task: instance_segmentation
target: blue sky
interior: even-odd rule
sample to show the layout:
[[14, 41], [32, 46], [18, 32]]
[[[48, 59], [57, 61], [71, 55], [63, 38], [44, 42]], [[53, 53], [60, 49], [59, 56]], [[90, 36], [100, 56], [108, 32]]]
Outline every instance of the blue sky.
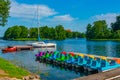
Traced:
[[92, 23], [97, 20], [106, 20], [106, 21], [108, 25], [109, 26], [111, 22], [115, 22], [115, 17], [120, 14], [120, 8], [119, 6], [120, 0], [11, 0], [11, 6], [10, 13], [10, 17], [9, 17], [7, 25], [4, 27], [0, 28], [0, 32], [1, 32], [0, 36], [3, 36], [4, 33], [7, 28], [12, 26], [15, 25], [23, 25], [29, 28], [30, 27], [38, 26], [37, 25], [36, 17], [37, 11], [37, 6], [39, 6], [39, 12], [38, 10], [39, 18], [39, 25], [42, 26], [47, 25], [51, 27], [55, 27], [57, 25], [61, 24], [63, 25], [65, 29], [70, 29], [73, 31], [85, 32], [86, 30], [86, 25], [89, 23], [93, 24]]

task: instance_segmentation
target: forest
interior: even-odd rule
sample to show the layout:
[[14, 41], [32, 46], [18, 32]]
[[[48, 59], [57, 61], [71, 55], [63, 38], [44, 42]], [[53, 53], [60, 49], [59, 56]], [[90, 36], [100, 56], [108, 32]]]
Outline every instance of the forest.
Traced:
[[110, 24], [112, 25], [108, 26], [105, 20], [102, 20], [96, 21], [92, 24], [94, 25], [89, 24], [87, 25], [86, 38], [89, 40], [95, 40], [99, 39], [97, 40], [102, 39], [120, 39], [120, 16], [117, 16], [116, 18], [116, 22]]
[[[39, 27], [40, 38], [43, 39], [59, 40], [63, 40], [67, 38], [83, 38], [85, 37], [85, 33], [76, 32], [69, 30], [71, 29], [65, 30], [64, 27], [62, 25], [58, 25], [54, 27], [51, 27], [45, 26]], [[19, 39], [20, 40], [24, 38], [25, 40], [25, 38], [37, 40], [38, 36], [38, 28], [36, 27], [32, 27], [28, 29], [28, 28], [24, 26], [20, 26], [16, 25], [17, 26], [13, 26], [7, 29], [5, 32], [3, 39], [8, 40], [15, 40]]]

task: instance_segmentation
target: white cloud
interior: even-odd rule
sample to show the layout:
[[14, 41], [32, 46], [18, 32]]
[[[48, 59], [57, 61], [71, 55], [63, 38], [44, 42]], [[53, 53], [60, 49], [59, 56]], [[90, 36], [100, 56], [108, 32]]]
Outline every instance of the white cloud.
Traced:
[[74, 19], [77, 19], [72, 17], [68, 14], [64, 15], [55, 16], [51, 19], [47, 19], [50, 21], [57, 22], [55, 21], [64, 22], [70, 22], [76, 20]]
[[21, 25], [21, 24], [29, 27], [30, 26], [36, 26], [37, 22], [36, 24], [36, 20], [31, 20], [34, 19], [35, 19], [37, 14], [37, 6], [39, 6], [39, 16], [41, 20], [40, 21], [40, 26], [46, 25], [54, 27], [55, 26], [60, 24], [64, 26], [66, 30], [67, 29], [70, 29], [76, 31], [77, 31], [81, 30], [83, 33], [83, 29], [81, 29], [83, 23], [80, 23], [82, 22], [78, 20], [80, 19], [72, 17], [70, 14], [66, 14], [60, 15], [62, 14], [55, 11], [55, 10], [50, 8], [46, 5], [33, 5], [22, 3], [18, 3], [17, 0], [11, 0], [12, 4], [11, 3], [10, 16], [13, 17], [17, 18], [17, 20], [13, 23], [15, 24], [11, 23], [13, 21], [11, 17], [11, 22], [9, 23], [10, 25], [14, 24], [12, 25], [16, 24], [19, 25], [17, 24]]
[[10, 16], [12, 17], [16, 17], [29, 18], [35, 18], [37, 14], [37, 6], [39, 7], [39, 11], [38, 12], [39, 18], [46, 17], [57, 14], [57, 12], [55, 12], [55, 10], [48, 7], [49, 6], [44, 5], [36, 5], [22, 4], [18, 3], [14, 0], [11, 0], [12, 4], [11, 2]]
[[109, 27], [111, 23], [116, 21], [116, 16], [120, 15], [120, 14], [114, 13], [109, 13], [105, 14], [102, 14], [91, 17], [96, 20], [106, 20], [106, 21]]

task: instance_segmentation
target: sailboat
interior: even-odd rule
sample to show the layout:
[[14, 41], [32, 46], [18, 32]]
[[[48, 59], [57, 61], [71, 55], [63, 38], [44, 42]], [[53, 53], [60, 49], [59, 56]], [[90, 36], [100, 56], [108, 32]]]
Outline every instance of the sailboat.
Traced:
[[37, 6], [37, 20], [38, 24], [37, 22], [38, 30], [38, 42], [30, 43], [27, 45], [33, 46], [35, 48], [56, 48], [56, 43], [47, 43], [43, 41], [40, 39], [39, 26], [39, 21], [38, 16], [39, 18], [38, 14], [38, 10], [39, 10]]

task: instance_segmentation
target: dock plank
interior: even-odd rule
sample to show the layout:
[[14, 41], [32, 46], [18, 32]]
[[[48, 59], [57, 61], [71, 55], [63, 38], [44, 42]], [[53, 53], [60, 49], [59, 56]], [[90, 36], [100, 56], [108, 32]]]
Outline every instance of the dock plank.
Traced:
[[17, 49], [17, 51], [22, 50], [32, 50], [33, 47], [31, 46], [15, 46]]
[[[104, 72], [102, 72], [94, 74], [87, 76], [86, 76], [79, 78], [73, 79], [76, 80], [107, 80], [105, 79], [112, 80], [116, 80], [116, 79], [110, 79], [110, 78], [120, 75], [120, 68], [118, 68], [116, 69], [111, 70]], [[119, 79], [120, 80], [120, 76], [119, 78], [118, 76], [117, 80]]]

